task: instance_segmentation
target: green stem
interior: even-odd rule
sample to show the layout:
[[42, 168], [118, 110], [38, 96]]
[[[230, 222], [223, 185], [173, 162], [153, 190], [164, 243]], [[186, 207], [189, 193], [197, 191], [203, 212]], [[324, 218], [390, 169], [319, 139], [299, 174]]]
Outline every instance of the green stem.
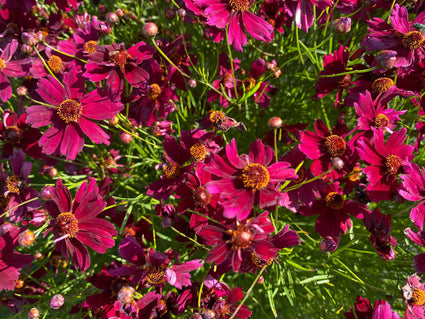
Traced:
[[76, 56], [69, 54], [66, 53], [61, 51], [54, 47], [49, 45], [48, 43], [44, 42], [44, 45], [61, 54], [69, 57], [74, 58], [86, 64], [87, 62], [87, 61], [77, 57], [78, 56]]

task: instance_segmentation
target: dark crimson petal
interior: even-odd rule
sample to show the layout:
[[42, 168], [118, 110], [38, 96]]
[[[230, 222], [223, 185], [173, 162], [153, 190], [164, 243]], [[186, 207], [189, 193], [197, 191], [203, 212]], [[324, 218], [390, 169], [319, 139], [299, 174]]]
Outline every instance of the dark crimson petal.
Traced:
[[[235, 139], [232, 139], [230, 143], [231, 144], [226, 145], [225, 151], [226, 153], [227, 159], [233, 167], [237, 168], [238, 169], [242, 169], [249, 163], [245, 163], [242, 159], [238, 154], [237, 148], [236, 144]], [[219, 163], [219, 168], [224, 170]], [[230, 171], [227, 168], [226, 171]]]
[[30, 59], [22, 59], [24, 60], [19, 60], [11, 61], [6, 63], [6, 68], [3, 69], [2, 72], [9, 77], [22, 77], [26, 76], [27, 72], [26, 68], [27, 69], [30, 69], [29, 68], [31, 61]]
[[88, 118], [97, 120], [101, 120], [110, 119], [118, 113], [123, 109], [123, 104], [120, 102], [114, 102], [107, 96], [105, 92], [100, 89], [97, 89], [89, 93], [82, 97], [81, 102], [84, 106], [82, 111], [82, 115]]
[[54, 77], [49, 76], [48, 79], [40, 79], [38, 83], [38, 88], [36, 91], [40, 96], [43, 100], [52, 105], [58, 107], [65, 99], [69, 98], [65, 89], [60, 82], [53, 78]]
[[60, 150], [61, 154], [65, 155], [67, 159], [72, 160], [76, 158], [79, 152], [83, 149], [84, 143], [84, 136], [81, 130], [78, 125], [71, 124], [67, 124], [64, 131], [62, 140], [60, 146]]
[[220, 245], [216, 247], [209, 251], [208, 256], [206, 260], [207, 263], [212, 262], [213, 262], [216, 264], [220, 264], [224, 262], [228, 256], [229, 252], [225, 244], [224, 245]]
[[114, 246], [115, 242], [111, 237], [107, 238], [103, 237], [101, 237], [97, 234], [96, 234], [91, 231], [88, 232], [84, 230], [86, 229], [79, 229], [79, 230], [75, 236], [76, 240], [77, 239], [91, 248], [97, 252], [101, 254], [105, 253], [108, 248], [112, 248]]
[[28, 114], [26, 118], [26, 123], [30, 124], [33, 127], [40, 127], [48, 125], [52, 123], [53, 116], [56, 112], [57, 111], [53, 108], [48, 107], [40, 105], [35, 105], [27, 108], [26, 111]]
[[247, 218], [251, 211], [252, 207], [254, 203], [254, 195], [249, 191], [241, 191], [239, 195], [232, 200], [229, 200], [223, 203], [224, 210], [222, 215], [227, 218], [236, 218], [240, 220], [243, 220]]
[[173, 269], [174, 272], [179, 273], [186, 273], [197, 269], [202, 267], [203, 263], [201, 259], [195, 259], [197, 260], [192, 260], [179, 265], [173, 265], [172, 269]]
[[78, 240], [74, 238], [69, 238], [71, 239], [65, 241], [67, 241], [67, 246], [73, 259], [73, 261], [76, 267], [80, 269], [84, 272], [87, 270], [90, 265], [90, 256], [84, 244]]
[[71, 195], [68, 189], [65, 185], [62, 184], [62, 180], [58, 179], [55, 185], [54, 191], [52, 192], [51, 193], [52, 199], [55, 203], [59, 209], [60, 212], [62, 213], [71, 211], [72, 200]]
[[10, 82], [6, 75], [1, 72], [0, 73], [0, 98], [2, 102], [5, 102], [11, 98], [12, 94], [12, 88], [10, 84]]
[[425, 253], [421, 253], [423, 254], [419, 254], [414, 257], [414, 268], [417, 273], [421, 274], [425, 272]]
[[134, 63], [130, 63], [126, 65], [125, 70], [125, 76], [128, 82], [132, 85], [137, 87], [142, 85], [144, 83], [149, 79], [149, 73], [144, 69], [133, 64]]
[[91, 81], [94, 82], [98, 82], [103, 80], [109, 77], [111, 69], [111, 66], [100, 65], [96, 63], [89, 63], [85, 65], [86, 71], [83, 75], [83, 76], [87, 78]]
[[83, 117], [80, 117], [79, 121], [79, 125], [81, 129], [94, 143], [99, 144], [103, 144], [108, 145], [110, 144], [109, 139], [110, 138], [108, 134], [103, 131], [98, 125]]
[[267, 22], [261, 18], [252, 13], [246, 10], [242, 15], [243, 24], [250, 35], [256, 39], [262, 41], [270, 41], [273, 36], [273, 27]]
[[133, 263], [131, 264], [140, 265], [145, 265], [147, 261], [143, 250], [141, 246], [137, 240], [131, 236], [126, 236], [126, 237], [122, 239], [118, 249], [120, 256], [124, 258], [127, 261]]
[[115, 236], [117, 235], [117, 231], [115, 229], [114, 225], [107, 221], [99, 218], [96, 218], [88, 220], [84, 219], [85, 220], [79, 220], [78, 225], [79, 229], [87, 231], [102, 237], [110, 237]]

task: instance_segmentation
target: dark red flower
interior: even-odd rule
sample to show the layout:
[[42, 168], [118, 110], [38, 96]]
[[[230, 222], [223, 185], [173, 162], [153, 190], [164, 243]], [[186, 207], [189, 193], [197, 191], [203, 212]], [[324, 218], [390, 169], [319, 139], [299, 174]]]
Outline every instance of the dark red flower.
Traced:
[[112, 224], [105, 220], [96, 217], [106, 207], [106, 203], [100, 195], [95, 178], [89, 178], [89, 182], [84, 182], [79, 188], [73, 201], [67, 186], [63, 185], [61, 179], [57, 180], [54, 190], [51, 192], [52, 200], [44, 204], [48, 212], [53, 218], [51, 222], [51, 227], [47, 230], [53, 232], [55, 239], [57, 249], [68, 259], [70, 253], [73, 259], [75, 267], [80, 269], [84, 272], [90, 265], [90, 257], [85, 244], [97, 252], [103, 254], [109, 248], [113, 247], [115, 242], [112, 237], [117, 235], [115, 228]]

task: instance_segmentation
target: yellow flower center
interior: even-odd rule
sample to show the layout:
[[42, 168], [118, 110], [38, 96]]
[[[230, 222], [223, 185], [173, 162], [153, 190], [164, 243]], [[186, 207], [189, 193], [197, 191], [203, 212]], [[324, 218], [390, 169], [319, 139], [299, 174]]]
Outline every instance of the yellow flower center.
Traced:
[[78, 121], [82, 111], [80, 103], [72, 99], [65, 99], [60, 105], [57, 112], [58, 116], [66, 123], [73, 122], [78, 123]]
[[19, 194], [23, 189], [25, 186], [25, 181], [20, 177], [16, 176], [12, 175], [14, 176], [9, 177], [6, 183], [7, 188], [11, 193], [15, 193]]
[[348, 176], [348, 179], [353, 182], [358, 180], [361, 174], [360, 168], [356, 167], [355, 166]]
[[200, 186], [195, 190], [193, 190], [193, 197], [194, 203], [196, 207], [205, 208], [210, 202], [212, 196], [211, 194], [207, 192], [206, 188], [204, 186]]
[[424, 37], [422, 33], [418, 31], [411, 31], [405, 34], [404, 34], [402, 38], [402, 42], [403, 46], [407, 48], [412, 50], [420, 48], [424, 45], [425, 41]]
[[342, 209], [344, 205], [344, 200], [343, 196], [339, 193], [335, 192], [331, 192], [327, 194], [325, 199], [326, 201], [326, 206], [335, 210]]
[[127, 59], [131, 57], [124, 49], [119, 49], [121, 50], [113, 51], [109, 52], [109, 58], [110, 62], [123, 69], [127, 63]]
[[243, 12], [249, 9], [250, 5], [250, 1], [246, 0], [229, 0], [229, 4], [232, 9], [232, 10], [237, 11]]
[[0, 71], [2, 71], [6, 66], [6, 64], [4, 60], [0, 58]]
[[159, 85], [154, 83], [155, 84], [150, 85], [148, 89], [148, 97], [150, 100], [157, 101], [160, 95], [162, 90], [161, 89]]
[[269, 260], [268, 261], [263, 259], [258, 256], [253, 252], [252, 251], [250, 258], [251, 256], [251, 260], [256, 266], [261, 268], [265, 266], [269, 266], [273, 261], [273, 258], [272, 258]]
[[68, 238], [73, 238], [75, 235], [79, 230], [78, 225], [78, 221], [73, 214], [69, 212], [64, 212], [66, 213], [62, 213], [57, 217], [55, 222], [56, 228], [58, 232], [61, 236], [65, 235], [69, 235]]
[[175, 165], [173, 163], [170, 162], [165, 166], [164, 170], [164, 174], [165, 176], [168, 180], [176, 178], [179, 174], [179, 168]]
[[245, 86], [246, 91], [247, 90], [250, 90], [255, 87], [256, 83], [256, 81], [253, 77], [249, 77], [247, 78], [246, 78], [243, 82]]
[[225, 114], [221, 111], [210, 111], [210, 113], [209, 117], [210, 121], [214, 124], [220, 123], [224, 120], [225, 116]]
[[394, 82], [392, 79], [385, 77], [381, 77], [383, 78], [379, 78], [373, 81], [372, 86], [372, 90], [379, 93], [383, 93], [387, 91], [393, 86], [394, 86]]
[[378, 128], [387, 127], [389, 124], [389, 120], [387, 116], [381, 113], [380, 113], [375, 117], [374, 122], [374, 127]]
[[346, 148], [346, 143], [343, 138], [337, 135], [331, 135], [326, 138], [325, 143], [326, 146], [328, 151], [332, 157], [340, 156], [344, 155]]
[[397, 176], [400, 172], [400, 168], [402, 168], [403, 163], [401, 159], [401, 158], [396, 155], [391, 155], [387, 157], [385, 161], [385, 164], [387, 168], [387, 173], [393, 176]]
[[154, 285], [158, 285], [162, 284], [165, 280], [165, 270], [159, 267], [150, 266], [148, 270], [148, 272], [146, 276], [146, 280], [151, 284]]
[[236, 230], [235, 231], [229, 230], [228, 232], [232, 237], [229, 241], [232, 245], [232, 250], [235, 250], [248, 248], [251, 243], [253, 239], [253, 231], [247, 227], [242, 225], [238, 225]]
[[267, 186], [270, 179], [269, 172], [265, 167], [257, 163], [253, 163], [248, 165], [244, 168], [240, 177], [242, 181], [245, 188], [261, 189]]
[[95, 47], [97, 44], [97, 42], [92, 40], [87, 42], [84, 44], [84, 48], [86, 52], [87, 51], [90, 54], [94, 53], [96, 51]]
[[196, 161], [200, 161], [204, 160], [207, 154], [207, 150], [205, 145], [201, 143], [197, 143], [193, 145], [192, 145], [190, 149], [190, 153], [192, 156]]
[[48, 61], [47, 62], [47, 63], [49, 67], [54, 73], [58, 73], [62, 70], [63, 66], [63, 64], [61, 58], [55, 55], [52, 55]]
[[421, 306], [425, 304], [425, 292], [421, 289], [414, 289], [413, 291], [412, 298], [410, 302], [413, 305]]

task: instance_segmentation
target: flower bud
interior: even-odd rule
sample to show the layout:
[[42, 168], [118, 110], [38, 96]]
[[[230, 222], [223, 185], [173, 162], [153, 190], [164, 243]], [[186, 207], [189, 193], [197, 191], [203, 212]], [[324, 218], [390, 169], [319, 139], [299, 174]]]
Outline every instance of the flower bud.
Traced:
[[41, 189], [39, 197], [40, 197], [40, 199], [44, 201], [51, 200], [51, 194], [54, 190], [54, 188], [50, 185], [46, 185]]
[[31, 54], [33, 51], [33, 47], [29, 45], [25, 44], [22, 44], [21, 47], [21, 52], [25, 54]]
[[52, 178], [53, 178], [57, 177], [58, 173], [57, 169], [53, 167], [50, 167], [48, 170], [48, 175]]
[[277, 67], [277, 64], [275, 60], [270, 61], [272, 62], [269, 61], [265, 63], [267, 64], [265, 64], [267, 70], [271, 71], [275, 71]]
[[106, 20], [110, 23], [114, 24], [118, 22], [119, 20], [119, 19], [118, 15], [114, 12], [108, 12], [106, 16]]
[[98, 9], [99, 13], [103, 14], [107, 12], [107, 8], [103, 5], [99, 5]]
[[117, 300], [123, 304], [130, 304], [132, 301], [134, 296], [135, 290], [133, 287], [127, 286], [123, 286], [119, 291], [117, 295]]
[[158, 28], [156, 24], [152, 22], [148, 22], [143, 26], [142, 31], [143, 35], [148, 38], [152, 38], [156, 36], [158, 32]]
[[175, 12], [172, 10], [167, 10], [166, 15], [167, 18], [171, 20], [172, 19], [175, 17]]
[[177, 10], [177, 14], [180, 18], [184, 18], [186, 16], [186, 12], [185, 9], [181, 8]]
[[23, 32], [21, 36], [21, 39], [23, 43], [29, 45], [29, 46], [33, 46], [39, 43], [39, 39], [36, 33], [34, 32]]
[[281, 118], [277, 117], [271, 117], [267, 122], [267, 126], [271, 129], [275, 129], [280, 128], [283, 124], [283, 122]]
[[376, 56], [377, 64], [378, 67], [385, 70], [388, 70], [394, 67], [396, 60], [396, 58], [397, 52], [392, 50], [383, 50]]
[[335, 169], [340, 170], [342, 169], [344, 165], [344, 162], [340, 157], [336, 156], [338, 157], [333, 157], [331, 160], [332, 165]]
[[197, 85], [197, 81], [194, 79], [188, 79], [187, 82], [189, 87], [191, 88], [195, 88]]
[[130, 134], [126, 132], [122, 132], [120, 136], [122, 142], [126, 144], [128, 144], [132, 141], [132, 137], [131, 134]]
[[327, 253], [329, 253], [335, 251], [338, 247], [339, 242], [339, 238], [335, 239], [329, 236], [327, 236], [321, 240], [319, 244], [319, 248], [322, 252]]
[[15, 226], [9, 223], [6, 222], [0, 226], [0, 236], [2, 236], [9, 231], [15, 228]]
[[25, 231], [19, 234], [18, 239], [18, 244], [24, 247], [28, 247], [32, 245], [35, 241], [35, 236], [33, 232], [34, 231], [28, 230]]
[[64, 303], [65, 299], [64, 298], [61, 294], [57, 294], [53, 296], [50, 301], [50, 307], [55, 310], [57, 310], [61, 308]]
[[351, 18], [347, 17], [340, 17], [342, 18], [335, 19], [332, 23], [332, 25], [334, 32], [339, 33], [347, 33], [351, 31]]
[[44, 257], [42, 253], [38, 252], [33, 256], [38, 260], [42, 260]]
[[116, 115], [112, 117], [109, 121], [109, 122], [111, 125], [115, 125], [119, 123], [119, 120], [118, 115], [117, 117]]
[[191, 315], [190, 319], [203, 319], [203, 318], [200, 313], [195, 313]]
[[121, 8], [120, 8], [116, 10], [116, 13], [118, 17], [123, 17], [125, 13], [124, 12]]
[[260, 276], [257, 281], [257, 283], [261, 285], [262, 284], [264, 283], [264, 277], [262, 276]]
[[17, 88], [17, 93], [19, 96], [23, 96], [27, 95], [28, 91], [28, 90], [25, 86], [21, 86]]
[[28, 314], [28, 318], [31, 319], [38, 319], [40, 316], [40, 311], [36, 308], [35, 307], [31, 309], [30, 310]]

